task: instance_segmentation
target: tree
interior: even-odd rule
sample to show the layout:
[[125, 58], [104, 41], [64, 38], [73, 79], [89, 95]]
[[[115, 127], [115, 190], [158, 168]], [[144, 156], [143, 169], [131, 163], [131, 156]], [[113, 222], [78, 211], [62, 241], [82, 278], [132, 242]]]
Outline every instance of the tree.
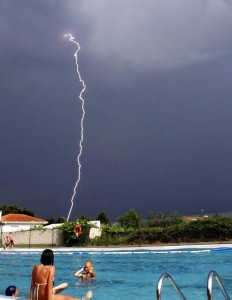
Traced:
[[147, 226], [150, 227], [165, 227], [179, 224], [183, 222], [184, 220], [181, 214], [175, 212], [168, 214], [156, 213], [150, 212], [147, 219]]
[[55, 223], [55, 219], [52, 217], [51, 217], [47, 219], [48, 223], [48, 225], [53, 224]]
[[59, 217], [57, 221], [57, 223], [65, 223], [66, 221], [65, 217]]
[[30, 216], [34, 216], [34, 212], [30, 210], [26, 209], [21, 209], [17, 207], [17, 206], [13, 204], [14, 205], [4, 205], [0, 206], [0, 210], [2, 211], [2, 215], [11, 214], [9, 213], [16, 214], [25, 214]]
[[90, 219], [83, 215], [79, 218], [77, 219], [81, 220], [83, 220], [81, 221], [88, 223], [86, 222], [90, 221]]
[[134, 209], [131, 209], [123, 215], [118, 216], [117, 220], [120, 224], [123, 227], [128, 229], [129, 228], [135, 229], [139, 229], [141, 221], [141, 217], [139, 215]]
[[24, 214], [34, 217], [34, 212], [30, 210], [26, 209], [23, 209], [22, 212], [22, 214]]
[[64, 217], [60, 217], [57, 219], [53, 219], [55, 218], [51, 217], [47, 219], [49, 225], [50, 224], [65, 223], [66, 221]]
[[98, 219], [101, 223], [105, 224], [108, 224], [109, 220], [109, 219], [106, 214], [105, 212], [100, 212], [96, 219], [97, 221]]

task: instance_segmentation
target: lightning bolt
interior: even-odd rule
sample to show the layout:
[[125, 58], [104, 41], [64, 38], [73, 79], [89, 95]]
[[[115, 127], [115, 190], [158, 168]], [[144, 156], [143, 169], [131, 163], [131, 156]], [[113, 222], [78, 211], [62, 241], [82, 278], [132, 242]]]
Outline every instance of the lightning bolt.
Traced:
[[82, 85], [81, 93], [80, 91], [79, 98], [81, 102], [82, 113], [81, 122], [81, 137], [79, 143], [79, 152], [77, 157], [78, 169], [78, 175], [77, 180], [74, 187], [73, 192], [71, 199], [71, 206], [67, 217], [67, 221], [69, 221], [70, 215], [72, 211], [74, 203], [74, 199], [76, 195], [78, 186], [81, 178], [81, 160], [80, 160], [83, 148], [82, 146], [84, 139], [84, 128], [85, 108], [84, 110], [85, 103], [84, 99], [82, 96], [86, 89], [86, 87], [85, 83], [82, 78], [79, 70], [78, 59], [78, 53], [81, 49], [79, 43], [75, 41], [75, 38], [69, 33], [64, 35], [64, 37], [69, 39], [70, 42], [74, 43], [77, 47], [77, 49], [74, 55], [75, 59], [76, 67], [76, 71], [79, 79], [79, 83], [80, 81]]

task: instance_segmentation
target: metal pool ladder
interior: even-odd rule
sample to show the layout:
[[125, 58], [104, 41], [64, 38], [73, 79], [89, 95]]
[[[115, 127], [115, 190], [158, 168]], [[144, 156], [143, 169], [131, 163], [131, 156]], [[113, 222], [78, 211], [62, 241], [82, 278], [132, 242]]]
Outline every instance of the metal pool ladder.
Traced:
[[184, 296], [179, 288], [176, 284], [174, 280], [173, 279], [170, 274], [166, 273], [165, 273], [161, 275], [158, 281], [157, 286], [156, 292], [157, 298], [157, 300], [161, 300], [161, 295], [162, 285], [165, 278], [167, 278], [171, 284], [172, 286], [175, 290], [182, 300], [186, 300], [185, 296]]
[[230, 300], [230, 298], [227, 293], [223, 285], [217, 272], [212, 270], [210, 272], [208, 276], [207, 285], [207, 294], [208, 300], [212, 300], [213, 298], [212, 292], [213, 286], [213, 277], [214, 277], [220, 288], [226, 300]]
[[[226, 300], [230, 300], [230, 298], [227, 293], [223, 285], [217, 272], [212, 270], [212, 271], [209, 272], [207, 283], [207, 299], [209, 300], [213, 300], [213, 296], [212, 292], [213, 288], [213, 278], [215, 278], [215, 279], [218, 284], [218, 285]], [[180, 289], [177, 285], [169, 273], [165, 273], [161, 275], [158, 281], [156, 291], [157, 300], [161, 300], [161, 292], [164, 279], [167, 278], [171, 284], [174, 289], [180, 297], [180, 299], [185, 300], [186, 300], [185, 296], [183, 294]]]

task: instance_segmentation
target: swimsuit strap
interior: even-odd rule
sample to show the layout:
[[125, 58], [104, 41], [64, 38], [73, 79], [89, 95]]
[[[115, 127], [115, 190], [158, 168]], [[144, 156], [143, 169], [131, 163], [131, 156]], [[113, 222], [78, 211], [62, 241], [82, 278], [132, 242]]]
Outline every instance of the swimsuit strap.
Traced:
[[43, 283], [35, 283], [36, 287], [37, 285], [36, 294], [36, 299], [38, 300], [39, 287], [42, 285], [47, 285], [47, 282]]

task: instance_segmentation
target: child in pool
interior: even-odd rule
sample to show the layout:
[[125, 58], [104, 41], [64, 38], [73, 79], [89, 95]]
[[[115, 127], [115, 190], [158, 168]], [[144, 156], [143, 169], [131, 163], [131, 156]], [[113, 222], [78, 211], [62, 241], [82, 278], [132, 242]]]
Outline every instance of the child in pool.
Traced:
[[19, 292], [16, 286], [10, 285], [12, 286], [8, 286], [5, 291], [5, 295], [7, 296], [18, 297], [19, 293]]
[[74, 276], [79, 277], [77, 278], [82, 278], [84, 280], [90, 280], [94, 278], [96, 278], [96, 274], [93, 267], [91, 262], [86, 262], [84, 268], [82, 268], [75, 273]]

